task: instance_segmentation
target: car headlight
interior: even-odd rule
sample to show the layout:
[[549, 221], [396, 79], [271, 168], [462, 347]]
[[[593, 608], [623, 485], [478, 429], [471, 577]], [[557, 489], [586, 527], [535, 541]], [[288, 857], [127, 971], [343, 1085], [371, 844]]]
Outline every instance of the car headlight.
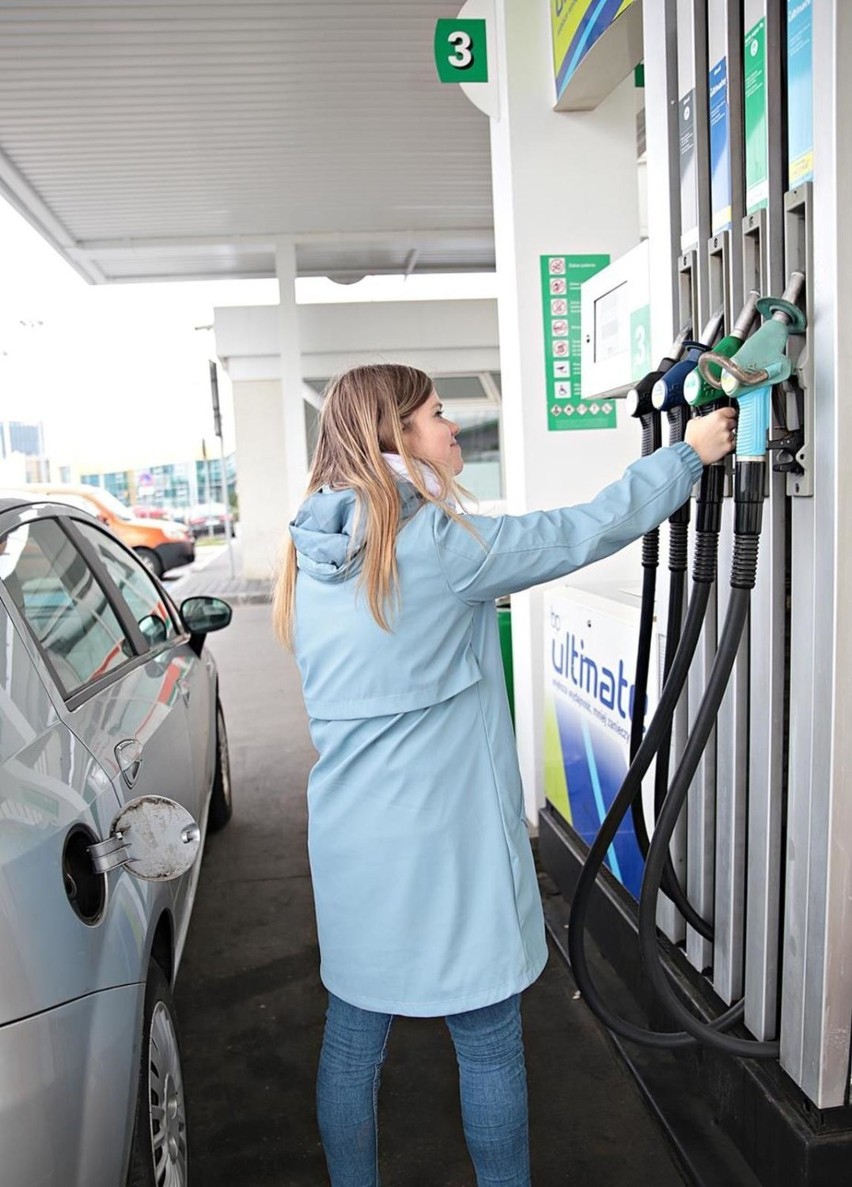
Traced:
[[163, 530], [166, 537], [172, 540], [181, 540], [189, 538], [186, 530], [176, 525], [174, 526], [165, 526]]

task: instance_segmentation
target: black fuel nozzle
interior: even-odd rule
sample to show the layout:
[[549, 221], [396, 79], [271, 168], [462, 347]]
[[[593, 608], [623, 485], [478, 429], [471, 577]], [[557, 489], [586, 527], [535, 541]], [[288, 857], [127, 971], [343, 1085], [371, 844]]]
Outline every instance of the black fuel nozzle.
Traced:
[[626, 407], [629, 415], [641, 418], [657, 411], [651, 400], [651, 393], [658, 380], [676, 365], [691, 334], [691, 323], [687, 323], [677, 335], [668, 354], [660, 360], [657, 368], [649, 372], [636, 383], [626, 394]]
[[647, 456], [661, 446], [660, 412], [653, 404], [651, 394], [656, 383], [676, 364], [691, 333], [691, 323], [687, 323], [680, 331], [673, 342], [669, 354], [661, 359], [656, 369], [649, 372], [643, 377], [627, 392], [625, 401], [628, 414], [640, 420], [643, 432], [642, 457]]

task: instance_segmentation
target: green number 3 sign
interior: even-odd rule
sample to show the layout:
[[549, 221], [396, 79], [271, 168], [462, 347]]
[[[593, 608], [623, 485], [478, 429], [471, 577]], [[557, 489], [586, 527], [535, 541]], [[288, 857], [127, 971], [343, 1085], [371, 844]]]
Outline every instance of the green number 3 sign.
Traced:
[[484, 19], [439, 19], [436, 24], [434, 44], [435, 61], [440, 82], [488, 82], [486, 42], [486, 23]]

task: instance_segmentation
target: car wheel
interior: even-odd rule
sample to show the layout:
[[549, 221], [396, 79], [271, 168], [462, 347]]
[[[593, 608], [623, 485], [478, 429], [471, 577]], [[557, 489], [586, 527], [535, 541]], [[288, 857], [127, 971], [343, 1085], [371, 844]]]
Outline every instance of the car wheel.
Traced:
[[155, 577], [160, 578], [163, 573], [163, 566], [157, 554], [153, 550], [143, 547], [139, 547], [134, 550], [137, 556], [142, 563]]
[[146, 985], [137, 1105], [127, 1187], [186, 1187], [188, 1180], [188, 1155], [186, 1107], [174, 1005], [168, 981], [157, 963], [152, 960]]
[[228, 743], [224, 717], [221, 705], [217, 698], [216, 717], [216, 766], [212, 788], [208, 819], [208, 827], [213, 831], [220, 829], [230, 820], [233, 809]]

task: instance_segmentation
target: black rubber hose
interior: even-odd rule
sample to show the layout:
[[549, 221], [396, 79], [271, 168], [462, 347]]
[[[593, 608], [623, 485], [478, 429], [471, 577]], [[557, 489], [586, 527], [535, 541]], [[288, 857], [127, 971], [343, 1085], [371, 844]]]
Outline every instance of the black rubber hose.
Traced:
[[[585, 951], [586, 920], [590, 898], [597, 876], [622, 820], [634, 798], [641, 794], [642, 779], [650, 766], [681, 693], [701, 631], [716, 569], [716, 534], [709, 532], [697, 536], [694, 569], [695, 585], [688, 609], [681, 643], [672, 665], [670, 676], [642, 743], [621, 787], [604, 820], [581, 870], [571, 907], [568, 932], [568, 951], [571, 968], [581, 995], [595, 1015], [611, 1030], [625, 1038], [653, 1047], [667, 1048], [691, 1045], [698, 1040], [688, 1032], [658, 1033], [635, 1025], [615, 1014], [599, 994], [592, 979]], [[743, 1003], [737, 1003], [711, 1024], [714, 1029], [721, 1030], [732, 1025], [742, 1017]]]
[[[645, 708], [654, 617], [656, 578], [657, 570], [646, 566], [643, 571], [643, 582], [638, 645], [634, 686], [634, 700], [629, 748], [629, 758], [632, 763], [641, 745], [645, 724]], [[648, 851], [650, 843], [641, 796], [637, 796], [630, 805], [633, 828], [639, 850], [644, 858]]]
[[[673, 657], [679, 644], [683, 617], [683, 604], [685, 588], [685, 571], [671, 569], [668, 611], [666, 629], [666, 644], [663, 683], [668, 677]], [[655, 816], [659, 813], [668, 789], [668, 776], [672, 726], [670, 721], [667, 733], [663, 739], [658, 753], [655, 772]]]
[[[688, 925], [710, 942], [713, 938], [713, 928], [690, 902], [678, 878], [669, 852], [663, 869], [662, 888], [672, 901]], [[655, 821], [659, 814], [667, 794], [673, 716], [673, 712], [669, 717], [657, 752], [655, 768]], [[666, 651], [669, 656], [669, 640], [671, 636], [675, 649], [679, 645], [682, 614], [674, 614], [675, 621], [669, 623], [672, 633], [666, 637]], [[682, 606], [684, 586], [684, 574], [673, 575], [669, 599], [679, 598]], [[670, 665], [667, 658], [664, 680], [669, 679]], [[650, 846], [650, 841], [643, 855], [646, 859]]]
[[718, 710], [725, 693], [747, 619], [757, 562], [758, 540], [756, 536], [735, 536], [731, 597], [716, 657], [694, 725], [664, 805], [657, 819], [645, 869], [639, 908], [639, 943], [645, 969], [653, 986], [670, 1015], [696, 1040], [728, 1054], [750, 1058], [777, 1058], [780, 1043], [736, 1038], [720, 1034], [717, 1025], [704, 1023], [696, 1017], [675, 993], [660, 959], [656, 923], [657, 897], [671, 837], [716, 719]]
[[[669, 554], [670, 584], [663, 686], [668, 679], [680, 641], [683, 616], [683, 604], [688, 552], [688, 527], [689, 509], [687, 505], [672, 516], [669, 522], [670, 543]], [[689, 925], [708, 941], [713, 939], [713, 928], [690, 903], [669, 856], [663, 875], [662, 888]], [[655, 816], [659, 811], [667, 791], [673, 712], [669, 717], [657, 752], [655, 774]], [[643, 859], [647, 857], [650, 841], [640, 794], [631, 803], [631, 813], [634, 831]], [[702, 497], [712, 497], [716, 486], [704, 475], [701, 484]], [[641, 738], [641, 733], [633, 748], [636, 719], [634, 714], [634, 729], [631, 734], [630, 761], [634, 760]], [[712, 537], [712, 546], [714, 550], [718, 539], [718, 528]], [[646, 608], [643, 591], [643, 615]], [[644, 675], [647, 684], [647, 669]], [[721, 490], [717, 495], [721, 501]]]
[[[659, 565], [659, 528], [654, 528], [642, 538], [643, 584], [634, 686], [634, 694], [629, 747], [629, 757], [631, 763], [641, 743], [645, 724], [645, 710], [653, 628], [657, 570]], [[650, 411], [642, 415], [642, 457], [649, 456], [661, 447], [661, 421], [658, 413]], [[631, 804], [632, 823], [638, 846], [643, 857], [647, 852], [649, 840], [641, 798]]]
[[[680, 638], [683, 598], [683, 577], [687, 564], [687, 541], [685, 524], [673, 520], [670, 525], [670, 560], [671, 580], [664, 667], [664, 685], [668, 678]], [[724, 467], [717, 464], [705, 468], [701, 481], [701, 489], [697, 504], [697, 542], [708, 537], [714, 542], [712, 565], [715, 574], [715, 546], [721, 526], [721, 507], [724, 490]], [[664, 867], [662, 887], [689, 925], [705, 939], [712, 942], [713, 928], [691, 904], [677, 877], [669, 853]], [[667, 730], [660, 743], [655, 766], [655, 818], [659, 814], [667, 794], [672, 727], [670, 718]], [[696, 543], [696, 570], [707, 565], [706, 546]], [[705, 580], [707, 575], [703, 573], [694, 580]], [[647, 848], [642, 855], [647, 859]]]

